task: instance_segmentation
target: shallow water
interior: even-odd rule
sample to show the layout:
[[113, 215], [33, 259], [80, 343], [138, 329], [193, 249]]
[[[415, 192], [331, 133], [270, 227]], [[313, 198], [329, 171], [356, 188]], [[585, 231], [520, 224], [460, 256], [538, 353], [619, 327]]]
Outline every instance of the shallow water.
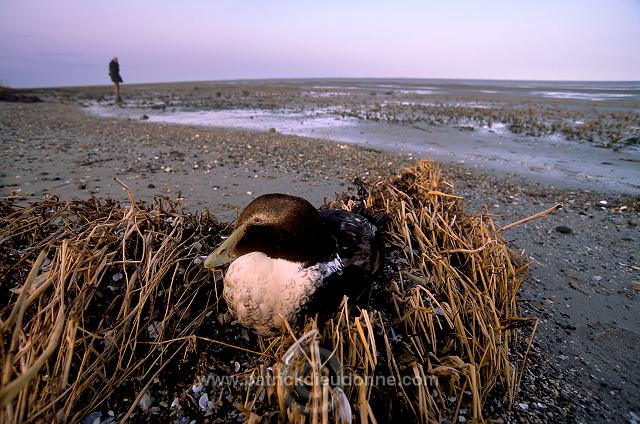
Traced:
[[597, 101], [602, 101], [612, 99], [634, 99], [634, 94], [609, 93], [605, 92], [585, 92], [563, 91], [542, 91], [540, 92], [531, 92], [533, 94], [548, 98], [569, 99], [579, 99]]
[[193, 112], [184, 111], [167, 113], [149, 116], [149, 120], [152, 121], [191, 125], [199, 125], [238, 128], [265, 131], [273, 128], [282, 133], [295, 134], [307, 133], [311, 131], [339, 127], [352, 126], [358, 123], [358, 119], [337, 116], [331, 110], [315, 110], [311, 112], [303, 112], [284, 110], [274, 112], [256, 109], [237, 109], [233, 110], [201, 111]]
[[505, 96], [535, 98], [550, 98], [597, 101], [610, 100], [629, 100], [640, 101], [640, 81], [520, 81], [498, 80], [450, 80], [404, 79], [361, 80], [355, 79], [337, 79], [324, 82], [317, 80], [271, 81], [271, 83], [287, 86], [313, 84], [309, 86], [317, 89], [354, 90], [363, 90], [387, 92], [392, 91], [398, 93], [431, 94], [435, 93], [447, 96], [467, 95], [498, 94]]

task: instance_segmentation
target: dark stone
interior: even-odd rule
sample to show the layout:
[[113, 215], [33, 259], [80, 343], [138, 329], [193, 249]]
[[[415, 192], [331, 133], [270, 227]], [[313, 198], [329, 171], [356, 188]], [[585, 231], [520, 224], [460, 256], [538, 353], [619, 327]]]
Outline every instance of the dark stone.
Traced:
[[0, 101], [13, 102], [32, 103], [41, 102], [42, 100], [38, 97], [33, 95], [29, 95], [18, 93], [17, 91], [0, 87]]
[[573, 232], [573, 230], [569, 227], [561, 225], [555, 228], [555, 230], [561, 233], [566, 234], [572, 234]]

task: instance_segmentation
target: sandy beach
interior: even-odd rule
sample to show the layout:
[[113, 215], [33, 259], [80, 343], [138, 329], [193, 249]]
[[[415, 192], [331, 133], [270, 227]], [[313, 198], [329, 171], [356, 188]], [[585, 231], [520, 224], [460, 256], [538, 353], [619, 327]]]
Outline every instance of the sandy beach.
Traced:
[[[365, 178], [391, 175], [430, 151], [416, 135], [427, 133], [441, 141], [440, 149], [430, 150], [463, 199], [466, 213], [493, 213], [501, 226], [562, 203], [562, 208], [550, 215], [504, 232], [512, 247], [531, 261], [530, 273], [520, 292], [520, 304], [527, 316], [539, 316], [540, 322], [520, 394], [510, 411], [488, 410], [486, 416], [513, 422], [630, 422], [640, 415], [639, 391], [640, 299], [640, 187], [636, 133], [630, 132], [611, 145], [603, 145], [609, 131], [617, 131], [616, 117], [629, 116], [629, 128], [639, 122], [637, 101], [606, 103], [596, 109], [573, 99], [545, 104], [551, 120], [565, 113], [586, 114], [607, 123], [593, 140], [572, 151], [562, 139], [542, 148], [537, 138], [551, 136], [482, 130], [478, 123], [471, 143], [466, 129], [454, 127], [480, 121], [462, 117], [448, 126], [428, 125], [429, 108], [421, 119], [407, 118], [401, 102], [415, 102], [434, 91], [423, 87], [409, 94], [385, 87], [350, 89], [348, 84], [310, 89], [310, 82], [261, 85], [231, 83], [205, 86], [201, 83], [152, 85], [124, 87], [125, 107], [113, 105], [109, 87], [37, 90], [41, 103], [0, 102], [0, 132], [3, 152], [0, 195], [18, 197], [22, 203], [50, 194], [63, 198], [112, 197], [126, 202], [127, 195], [113, 178], [124, 182], [138, 199], [152, 202], [155, 194], [182, 199], [189, 210], [209, 209], [222, 221], [231, 223], [244, 206], [261, 193], [284, 192], [305, 197], [318, 207], [352, 186], [354, 176]], [[319, 125], [302, 132], [266, 121], [267, 129], [170, 123], [161, 116], [205, 109], [204, 102], [210, 102], [209, 110], [280, 110], [284, 105], [296, 111], [316, 111], [342, 104], [341, 118], [357, 120], [353, 125]], [[499, 119], [506, 119], [507, 111], [532, 102], [529, 97], [506, 99], [497, 93], [486, 93], [486, 106]], [[361, 113], [380, 113], [381, 96], [392, 90], [401, 98], [395, 118], [362, 119]], [[475, 96], [448, 93], [431, 100], [435, 103], [452, 96], [463, 102], [478, 102]], [[547, 149], [563, 149], [564, 165]], [[396, 137], [401, 144], [384, 144]], [[530, 157], [525, 166], [516, 159]], [[367, 105], [356, 110], [354, 104]]]

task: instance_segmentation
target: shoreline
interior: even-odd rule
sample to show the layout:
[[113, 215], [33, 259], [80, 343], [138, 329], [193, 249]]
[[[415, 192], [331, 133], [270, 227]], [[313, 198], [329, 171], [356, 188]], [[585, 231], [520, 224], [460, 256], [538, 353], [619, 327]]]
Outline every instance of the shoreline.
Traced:
[[[622, 153], [566, 140], [562, 141], [483, 131], [469, 132], [457, 129], [436, 127], [424, 128], [389, 122], [384, 123], [378, 122], [358, 121], [345, 124], [313, 124], [314, 117], [305, 118], [302, 124], [291, 126], [292, 118], [285, 116], [261, 116], [269, 113], [261, 110], [159, 113], [143, 109], [104, 108], [90, 107], [87, 112], [100, 117], [128, 120], [137, 120], [144, 115], [149, 122], [260, 133], [273, 129], [279, 133], [358, 146], [364, 148], [379, 149], [399, 155], [411, 153], [414, 157], [427, 156], [441, 163], [464, 165], [467, 169], [490, 173], [497, 177], [516, 177], [533, 182], [568, 190], [583, 190], [633, 195], [640, 195], [640, 153]], [[227, 117], [232, 112], [238, 112], [239, 117]]]
[[[640, 324], [637, 314], [640, 298], [633, 283], [640, 280], [638, 249], [640, 214], [632, 209], [634, 199], [612, 193], [552, 188], [514, 178], [503, 178], [453, 165], [439, 165], [463, 197], [466, 213], [483, 212], [498, 214], [497, 223], [505, 225], [561, 202], [565, 207], [551, 215], [504, 232], [514, 249], [523, 250], [534, 266], [521, 290], [521, 304], [527, 315], [542, 319], [530, 356], [531, 361], [510, 419], [532, 423], [546, 418], [552, 411], [556, 419], [568, 422], [628, 418], [638, 413], [636, 390], [640, 377], [636, 349], [640, 342]], [[7, 153], [1, 179], [3, 197], [17, 188], [40, 196], [47, 193], [66, 197], [109, 196], [125, 200], [127, 195], [113, 180], [114, 175], [128, 184], [136, 197], [149, 201], [157, 191], [175, 198], [179, 190], [191, 211], [209, 207], [222, 221], [231, 222], [238, 210], [259, 194], [285, 190], [308, 198], [317, 206], [348, 188], [353, 176], [372, 177], [393, 174], [418, 157], [275, 133], [259, 133], [93, 117], [82, 111], [77, 103], [52, 94], [39, 104], [0, 103], [3, 141]], [[572, 234], [564, 234], [555, 229], [560, 225], [571, 228]]]
[[[398, 85], [346, 80], [338, 84], [315, 85], [312, 81], [300, 81], [300, 85], [278, 81], [263, 86], [256, 82], [245, 86], [217, 83], [187, 84], [162, 84], [131, 87], [131, 97], [120, 104], [115, 104], [96, 92], [84, 94], [81, 102], [89, 112], [101, 116], [132, 120], [147, 119], [153, 122], [194, 125], [246, 131], [275, 131], [282, 134], [315, 138], [402, 154], [425, 155], [440, 162], [464, 164], [467, 168], [485, 171], [500, 177], [516, 177], [562, 188], [640, 195], [640, 148], [637, 144], [640, 133], [640, 124], [632, 101], [610, 100], [591, 104], [579, 99], [521, 98], [522, 88], [507, 86], [485, 91], [467, 84], [433, 84], [429, 90], [422, 90], [423, 85], [405, 83]], [[628, 144], [613, 144], [602, 137], [620, 137], [625, 131]], [[616, 120], [624, 120], [627, 130], [620, 130]], [[508, 118], [510, 125], [499, 120]]]
[[[272, 188], [291, 186], [290, 194], [306, 193], [316, 206], [345, 189], [356, 175], [365, 177], [390, 175], [418, 158], [427, 157], [465, 187], [465, 196], [474, 197], [472, 182], [485, 181], [499, 182], [512, 190], [518, 185], [529, 191], [541, 190], [573, 203], [577, 200], [595, 205], [604, 199], [607, 208], [632, 205], [638, 201], [636, 193], [607, 189], [609, 185], [594, 189], [571, 185], [551, 185], [543, 178], [533, 179], [506, 171], [471, 166], [465, 161], [443, 161], [441, 157], [383, 148], [325, 138], [243, 128], [208, 125], [169, 123], [157, 120], [142, 120], [129, 117], [96, 115], [74, 101], [62, 101], [54, 93], [51, 99], [41, 104], [44, 109], [53, 104], [60, 106], [51, 120], [70, 118], [91, 127], [94, 121], [102, 123], [100, 132], [112, 131], [114, 138], [130, 132], [160, 133], [162, 137], [154, 143], [146, 133], [137, 145], [133, 139], [125, 135], [115, 147], [97, 148], [92, 152], [88, 143], [78, 142], [74, 152], [72, 144], [44, 144], [45, 158], [55, 172], [43, 172], [24, 185], [24, 175], [11, 182], [8, 173], [2, 176], [3, 193], [20, 188], [24, 196], [42, 196], [51, 187], [61, 193], [110, 196], [122, 200], [128, 199], [122, 189], [106, 172], [114, 175], [132, 174], [128, 182], [140, 198], [150, 202], [155, 194], [170, 196], [179, 192], [192, 203], [186, 202], [194, 209], [206, 207], [231, 222], [235, 217], [225, 207], [239, 213], [243, 203], [224, 201], [228, 198], [247, 202]], [[188, 185], [182, 180], [188, 175], [188, 184], [201, 179], [223, 181], [210, 187], [216, 194], [217, 200], [203, 200], [202, 192], [207, 190], [192, 183], [185, 193], [180, 190]], [[330, 157], [341, 157], [343, 163], [328, 166], [334, 172], [328, 172], [321, 156], [306, 158], [304, 153], [292, 154], [292, 149], [313, 151], [317, 147]], [[63, 149], [68, 156], [64, 161], [73, 161], [89, 172], [98, 171], [96, 176], [81, 176], [82, 172], [59, 166]], [[127, 166], [110, 168], [97, 165], [122, 160]], [[159, 150], [144, 158], [145, 148], [155, 145]], [[189, 164], [180, 148], [191, 149], [192, 160]], [[491, 203], [473, 201], [472, 205], [477, 211]], [[246, 186], [265, 187], [256, 191], [242, 189]], [[100, 158], [110, 150], [115, 157]], [[249, 152], [248, 159], [243, 161], [240, 155]], [[253, 151], [252, 142], [263, 147]], [[31, 155], [26, 162], [33, 163], [36, 155]], [[324, 194], [320, 198], [315, 189], [322, 190]], [[258, 155], [269, 157], [270, 164]], [[312, 163], [319, 166], [312, 168], [305, 166]], [[316, 187], [309, 192], [308, 186]]]

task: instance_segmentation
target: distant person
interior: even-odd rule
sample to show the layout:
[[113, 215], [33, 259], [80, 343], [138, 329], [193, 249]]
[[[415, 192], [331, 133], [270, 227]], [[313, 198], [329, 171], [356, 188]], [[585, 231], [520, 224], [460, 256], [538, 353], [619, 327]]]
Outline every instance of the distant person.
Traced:
[[118, 59], [119, 58], [115, 57], [109, 62], [109, 75], [111, 79], [114, 84], [114, 91], [117, 103], [122, 101], [120, 94], [119, 84], [123, 82], [123, 80], [120, 74], [120, 69]]

